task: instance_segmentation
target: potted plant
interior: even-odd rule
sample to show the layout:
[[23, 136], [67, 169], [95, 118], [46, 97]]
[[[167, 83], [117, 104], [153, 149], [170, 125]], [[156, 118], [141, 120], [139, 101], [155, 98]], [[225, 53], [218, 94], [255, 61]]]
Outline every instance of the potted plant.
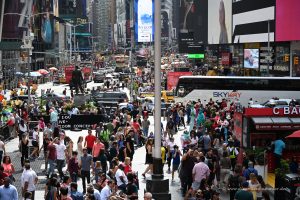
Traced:
[[274, 199], [276, 200], [280, 200], [285, 199], [285, 195], [284, 194], [286, 186], [286, 184], [287, 186], [285, 177], [289, 172], [289, 165], [287, 161], [283, 159], [281, 159], [280, 164], [281, 165], [280, 168], [275, 169], [275, 185], [276, 191], [275, 189]]

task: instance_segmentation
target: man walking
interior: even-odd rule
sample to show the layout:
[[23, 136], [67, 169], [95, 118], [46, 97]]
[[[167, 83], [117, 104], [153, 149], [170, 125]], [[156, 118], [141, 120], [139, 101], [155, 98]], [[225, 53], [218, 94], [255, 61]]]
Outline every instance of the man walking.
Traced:
[[192, 188], [195, 190], [199, 189], [202, 179], [206, 178], [206, 180], [209, 176], [210, 172], [210, 170], [207, 164], [204, 163], [205, 159], [205, 157], [203, 156], [201, 157], [200, 158], [200, 162], [195, 165], [192, 171], [193, 177], [193, 181]]
[[32, 195], [32, 200], [34, 200], [35, 194], [36, 186], [38, 179], [37, 175], [35, 171], [31, 169], [30, 164], [31, 163], [25, 163], [25, 169], [22, 174], [21, 179], [22, 189], [22, 193], [24, 196], [25, 192], [30, 192]]
[[4, 185], [2, 186], [0, 186], [0, 199], [9, 200], [18, 200], [18, 193], [16, 187], [10, 184], [11, 181], [9, 177], [5, 177], [7, 178], [4, 178]]
[[86, 192], [86, 184], [85, 180], [87, 180], [88, 185], [90, 182], [90, 177], [91, 177], [90, 173], [91, 169], [94, 170], [93, 165], [93, 159], [91, 155], [87, 153], [87, 148], [83, 148], [83, 155], [80, 160], [81, 175], [83, 187], [83, 191], [84, 195]]

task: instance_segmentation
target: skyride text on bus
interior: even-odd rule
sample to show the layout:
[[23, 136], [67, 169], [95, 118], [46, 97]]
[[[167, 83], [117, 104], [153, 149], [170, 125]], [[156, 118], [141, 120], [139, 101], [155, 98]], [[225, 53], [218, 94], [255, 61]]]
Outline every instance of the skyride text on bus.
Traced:
[[213, 97], [222, 98], [240, 98], [242, 93], [240, 92], [213, 92]]

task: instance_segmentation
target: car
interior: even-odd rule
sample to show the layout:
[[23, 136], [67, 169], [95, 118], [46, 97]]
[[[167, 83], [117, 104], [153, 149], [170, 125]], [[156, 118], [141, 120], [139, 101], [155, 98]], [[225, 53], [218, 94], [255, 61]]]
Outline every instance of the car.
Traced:
[[91, 95], [91, 100], [95, 102], [97, 106], [104, 105], [102, 106], [118, 107], [116, 106], [120, 103], [126, 102], [128, 101], [128, 97], [126, 93], [124, 92], [113, 92], [115, 91], [110, 92], [94, 91]]
[[45, 94], [40, 97], [43, 99], [53, 101], [57, 101], [58, 103], [67, 102], [71, 100], [70, 96], [67, 96], [62, 94], [48, 93], [49, 94]]
[[94, 83], [103, 83], [105, 79], [105, 74], [103, 73], [95, 72], [94, 75], [94, 79], [93, 77]]
[[254, 104], [250, 105], [250, 108], [272, 108], [276, 107], [281, 108], [289, 106], [289, 105], [292, 100], [293, 99], [271, 99], [261, 104]]

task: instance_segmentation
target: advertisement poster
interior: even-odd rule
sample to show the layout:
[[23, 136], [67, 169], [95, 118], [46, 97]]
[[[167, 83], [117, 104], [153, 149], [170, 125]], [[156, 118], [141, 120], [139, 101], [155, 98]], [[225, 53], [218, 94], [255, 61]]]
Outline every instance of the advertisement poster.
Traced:
[[[31, 0], [24, 1], [24, 3], [21, 3], [21, 1], [9, 1], [5, 1], [4, 13], [3, 22], [2, 39], [22, 39], [23, 35], [23, 31], [27, 31], [28, 24], [25, 16], [28, 15], [32, 14], [33, 1]], [[16, 15], [19, 14], [21, 15]]]
[[66, 83], [69, 84], [71, 81], [72, 77], [72, 73], [75, 69], [75, 67], [73, 66], [67, 66], [64, 68], [65, 74]]
[[244, 49], [244, 68], [247, 68], [258, 69], [259, 65], [259, 49]]
[[135, 4], [136, 14], [136, 25], [135, 29], [137, 36], [137, 42], [152, 42], [153, 40], [153, 33], [154, 13], [154, 7], [153, 9], [154, 4], [153, 0], [136, 0]]
[[[275, 23], [275, 6], [276, 0], [244, 0], [240, 1], [236, 0], [233, 0], [232, 9], [232, 43], [240, 43], [263, 42], [268, 42], [268, 35], [270, 35], [270, 41], [274, 41]], [[270, 30], [268, 33], [268, 23], [270, 26]]]
[[283, 1], [281, 0], [277, 0], [276, 3], [276, 41], [285, 41], [296, 40], [300, 40], [300, 28], [299, 24], [300, 12], [299, 0], [287, 0]]
[[167, 90], [172, 90], [176, 88], [178, 82], [180, 77], [183, 76], [191, 76], [192, 74], [192, 72], [168, 72], [167, 79]]
[[178, 36], [179, 52], [182, 53], [203, 53], [202, 45], [207, 43], [208, 31], [207, 32], [208, 22], [208, 0], [179, 0], [179, 30]]
[[208, 16], [208, 43], [211, 44], [224, 44], [231, 43], [231, 38], [232, 32], [231, 28], [232, 24], [232, 0], [209, 0], [208, 3], [208, 11], [209, 9]]

